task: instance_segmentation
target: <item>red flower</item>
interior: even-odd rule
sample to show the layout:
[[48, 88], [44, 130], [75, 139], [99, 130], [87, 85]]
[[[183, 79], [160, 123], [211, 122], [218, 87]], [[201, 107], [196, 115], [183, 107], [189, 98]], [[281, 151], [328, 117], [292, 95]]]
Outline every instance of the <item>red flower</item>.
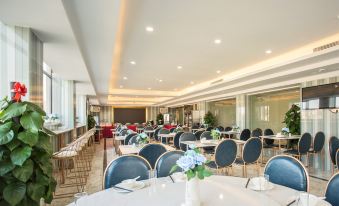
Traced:
[[25, 84], [21, 84], [18, 82], [16, 82], [13, 87], [15, 94], [13, 98], [13, 100], [17, 101], [18, 103], [21, 99], [21, 96], [25, 96], [27, 92], [27, 87], [26, 89]]

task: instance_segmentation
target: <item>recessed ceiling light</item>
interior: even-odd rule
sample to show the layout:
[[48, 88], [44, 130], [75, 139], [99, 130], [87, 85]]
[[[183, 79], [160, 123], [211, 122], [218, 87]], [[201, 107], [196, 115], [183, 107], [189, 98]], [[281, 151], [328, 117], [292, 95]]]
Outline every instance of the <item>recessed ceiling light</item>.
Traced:
[[120, 85], [120, 88], [123, 88], [123, 85]]
[[194, 84], [193, 80], [192, 82], [191, 80], [190, 84]]
[[220, 44], [222, 42], [221, 39], [215, 39], [214, 42], [216, 44]]
[[178, 68], [179, 70], [183, 68], [182, 66], [177, 66], [177, 70]]
[[175, 88], [174, 91], [177, 91], [177, 88]]
[[134, 61], [130, 61], [130, 64], [135, 65], [137, 63]]
[[321, 68], [323, 69], [320, 69], [317, 71], [321, 72], [325, 71], [325, 69]]
[[151, 90], [151, 88], [148, 88], [148, 90]]
[[271, 54], [273, 52], [270, 50], [266, 50], [265, 53], [267, 54]]
[[125, 80], [129, 79], [127, 77], [123, 77], [124, 81]]
[[148, 32], [153, 32], [154, 30], [154, 28], [150, 26], [148, 26], [144, 29]]
[[159, 82], [162, 82], [164, 80], [160, 79], [159, 78]]
[[219, 70], [216, 71], [217, 75], [218, 74], [222, 72]]

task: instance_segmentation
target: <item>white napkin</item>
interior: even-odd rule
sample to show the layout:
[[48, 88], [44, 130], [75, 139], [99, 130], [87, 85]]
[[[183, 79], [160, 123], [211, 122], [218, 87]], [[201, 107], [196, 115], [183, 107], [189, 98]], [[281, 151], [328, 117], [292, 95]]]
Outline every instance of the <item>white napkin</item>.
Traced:
[[185, 179], [187, 179], [185, 174], [181, 172], [176, 172], [172, 174], [171, 177], [173, 178], [174, 182], [183, 182], [187, 180]]

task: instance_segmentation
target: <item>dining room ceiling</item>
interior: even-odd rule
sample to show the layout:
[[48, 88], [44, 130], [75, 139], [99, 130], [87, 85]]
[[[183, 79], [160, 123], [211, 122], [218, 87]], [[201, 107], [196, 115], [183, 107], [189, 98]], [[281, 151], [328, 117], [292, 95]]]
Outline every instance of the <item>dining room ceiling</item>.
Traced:
[[[86, 70], [79, 70], [80, 66], [71, 68], [78, 72], [79, 76], [89, 74], [87, 80], [91, 83], [101, 104], [120, 105], [156, 105], [180, 97], [198, 89], [207, 88], [211, 81], [232, 77], [235, 73], [258, 63], [276, 58], [289, 52], [324, 38], [339, 34], [339, 0], [290, 0], [278, 1], [266, 0], [258, 1], [246, 0], [242, 1], [220, 0], [209, 1], [203, 0], [144, 0], [140, 1], [132, 0], [62, 0], [64, 12], [59, 12], [62, 18], [67, 18], [68, 22], [53, 22], [56, 24], [69, 24], [72, 29], [68, 33], [76, 42], [80, 57], [73, 55], [74, 61], [82, 61]], [[47, 56], [51, 62], [55, 62], [66, 54], [60, 53]], [[39, 33], [52, 26], [46, 24], [35, 30]], [[34, 18], [44, 18], [32, 7], [31, 12], [35, 12]], [[30, 4], [42, 4], [42, 0], [31, 0]], [[52, 36], [62, 32], [54, 29]], [[14, 0], [18, 5], [27, 1]], [[70, 66], [59, 65], [67, 71]], [[31, 15], [14, 14], [23, 17]], [[0, 0], [0, 4], [4, 2], [10, 0]]]

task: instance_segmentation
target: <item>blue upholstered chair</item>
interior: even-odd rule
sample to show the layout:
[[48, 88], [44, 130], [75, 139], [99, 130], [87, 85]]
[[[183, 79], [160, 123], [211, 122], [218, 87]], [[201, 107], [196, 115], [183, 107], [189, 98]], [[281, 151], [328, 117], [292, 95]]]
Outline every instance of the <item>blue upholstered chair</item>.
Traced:
[[159, 141], [159, 139], [158, 135], [161, 128], [156, 128], [154, 132], [154, 139], [157, 141]]
[[197, 140], [198, 140], [202, 139], [200, 138], [201, 134], [205, 131], [201, 130], [199, 130], [195, 132], [194, 135], [195, 135]]
[[213, 127], [209, 127], [205, 130], [208, 131], [212, 131], [213, 129]]
[[[309, 149], [308, 153], [315, 156], [315, 155], [319, 155], [322, 156], [322, 154], [325, 142], [325, 134], [322, 132], [317, 132], [314, 138], [313, 143], [313, 147]], [[322, 157], [323, 166], [323, 170], [325, 166], [325, 161]]]
[[339, 171], [339, 148], [336, 153], [336, 166]]
[[182, 144], [181, 141], [196, 141], [196, 136], [192, 133], [185, 133], [181, 134], [181, 135], [179, 139], [179, 145], [181, 150], [185, 151], [187, 150], [187, 146], [186, 144]]
[[204, 124], [202, 124], [201, 123], [200, 128], [205, 128]]
[[171, 132], [169, 133], [173, 133], [174, 132], [176, 128], [174, 127], [172, 127], [169, 131]]
[[312, 137], [310, 133], [304, 133], [299, 140], [298, 145], [297, 151], [296, 149], [292, 149], [290, 150], [284, 151], [284, 155], [285, 154], [291, 155], [301, 160], [302, 155], [307, 155], [307, 166], [308, 164], [308, 152], [310, 149], [312, 142]]
[[[272, 139], [264, 139], [265, 146], [266, 148], [270, 148], [275, 147], [274, 142], [274, 140]], [[274, 133], [272, 129], [269, 128], [264, 130], [264, 135], [267, 136], [274, 135]]]
[[163, 128], [162, 127], [159, 131], [158, 136], [159, 141], [160, 141], [165, 144], [166, 144], [166, 138], [161, 138], [160, 139], [159, 134], [169, 134], [170, 132], [170, 130]]
[[257, 128], [253, 130], [251, 135], [252, 137], [256, 137], [260, 138], [261, 135], [262, 137], [262, 130], [259, 128]]
[[269, 175], [269, 179], [271, 183], [282, 185], [299, 191], [303, 191], [308, 192], [309, 190], [309, 177], [307, 172], [305, 168], [299, 160], [291, 156], [283, 155], [277, 155], [269, 160], [266, 165], [263, 173]]
[[216, 169], [217, 169], [217, 173], [219, 173], [219, 169], [226, 169], [231, 168], [233, 163], [235, 162], [237, 154], [237, 145], [234, 140], [230, 139], [227, 139], [220, 142], [215, 149], [215, 161], [211, 161], [208, 163], [206, 165], [211, 168]]
[[339, 139], [337, 137], [333, 136], [332, 136], [329, 141], [329, 151], [331, 159], [332, 165], [332, 172], [334, 175], [335, 168], [337, 164], [336, 157], [336, 153], [339, 148]]
[[161, 155], [167, 151], [165, 147], [163, 145], [159, 144], [147, 144], [140, 150], [138, 155], [139, 155], [145, 158], [150, 164], [153, 169], [157, 160]]
[[251, 131], [249, 129], [246, 129], [242, 130], [242, 131], [240, 135], [240, 140], [247, 141], [251, 136]]
[[224, 127], [223, 126], [219, 126], [215, 128], [218, 129], [220, 131], [224, 131]]
[[258, 170], [258, 174], [259, 176], [260, 169], [260, 165], [258, 164], [258, 160], [261, 154], [262, 147], [262, 143], [260, 139], [256, 137], [252, 137], [247, 140], [243, 147], [242, 155], [241, 157], [236, 159], [235, 164], [242, 166], [243, 168], [242, 172], [244, 177], [247, 177], [247, 165], [254, 164], [256, 164]]
[[104, 175], [103, 183], [104, 189], [106, 189], [110, 188], [126, 179], [131, 179], [139, 176], [141, 177], [137, 180], [144, 180], [149, 178], [149, 171], [151, 167], [147, 160], [142, 157], [134, 155], [128, 155], [124, 156], [121, 156], [115, 159], [109, 163], [105, 170]]
[[181, 149], [180, 148], [179, 140], [180, 142], [180, 136], [185, 132], [177, 132], [173, 139], [173, 143], [175, 148], [177, 149]]
[[[226, 139], [227, 138], [231, 138], [231, 139], [235, 136], [232, 134], [228, 135], [230, 134], [225, 134]], [[226, 127], [225, 127], [224, 131], [231, 131], [232, 129], [233, 128], [228, 126]]]
[[[176, 150], [178, 151], [169, 151], [162, 154], [158, 159], [155, 165], [155, 169], [157, 173], [157, 177], [166, 177], [170, 175], [170, 172], [172, 168], [176, 163], [176, 162], [180, 157], [184, 156], [184, 152], [182, 151]], [[176, 171], [173, 172], [179, 172], [183, 171], [178, 167]]]
[[132, 136], [129, 140], [128, 145], [131, 145], [139, 143], [137, 142], [138, 134], [134, 134], [134, 136]]
[[119, 132], [119, 136], [124, 136], [128, 134], [128, 129], [123, 129]]
[[137, 134], [135, 133], [131, 133], [133, 134], [129, 134], [125, 137], [124, 144], [124, 145], [128, 145], [131, 138]]
[[204, 132], [200, 135], [200, 139], [205, 138], [208, 140], [210, 140], [214, 138], [211, 136], [211, 132], [209, 131], [202, 131]]
[[332, 176], [328, 183], [325, 194], [326, 200], [328, 202], [333, 206], [339, 206], [339, 173], [336, 173], [336, 174]]

